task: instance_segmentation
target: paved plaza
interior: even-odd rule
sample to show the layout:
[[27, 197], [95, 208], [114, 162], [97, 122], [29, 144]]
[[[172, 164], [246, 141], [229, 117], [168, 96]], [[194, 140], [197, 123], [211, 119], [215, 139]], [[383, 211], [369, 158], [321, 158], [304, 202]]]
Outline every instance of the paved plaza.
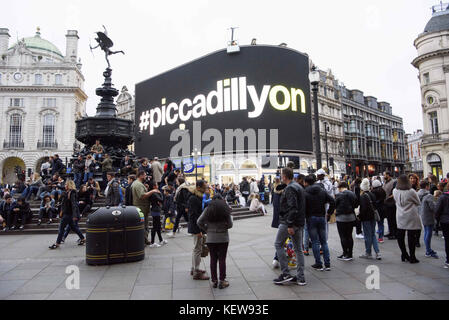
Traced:
[[[87, 266], [84, 259], [85, 247], [76, 246], [77, 235], [71, 234], [60, 250], [49, 250], [47, 246], [55, 241], [56, 235], [8, 235], [0, 237], [0, 299], [143, 299], [168, 299], [231, 300], [280, 299], [284, 300], [339, 299], [449, 299], [449, 270], [443, 268], [444, 244], [441, 238], [433, 238], [434, 249], [441, 255], [439, 260], [424, 258], [424, 248], [418, 248], [417, 256], [421, 263], [415, 264], [402, 263], [396, 241], [387, 241], [380, 245], [383, 261], [356, 259], [350, 263], [336, 260], [341, 250], [336, 225], [330, 225], [329, 242], [331, 253], [332, 272], [315, 271], [310, 267], [314, 262], [313, 256], [306, 257], [306, 276], [307, 286], [301, 287], [295, 285], [277, 286], [271, 282], [279, 274], [279, 270], [273, 270], [271, 266], [274, 251], [273, 244], [276, 230], [271, 228], [271, 213], [267, 216], [238, 221], [230, 231], [231, 240], [227, 262], [227, 270], [230, 287], [222, 290], [212, 288], [209, 281], [194, 281], [189, 274], [191, 263], [192, 237], [184, 232], [174, 239], [168, 239], [169, 243], [161, 248], [146, 248], [146, 260], [134, 263], [105, 266]], [[373, 263], [380, 268], [380, 290], [367, 290], [365, 283], [367, 277], [366, 268]], [[65, 272], [68, 265], [77, 265], [80, 270], [80, 289], [68, 290], [65, 283], [68, 276]], [[354, 253], [355, 258], [364, 252], [364, 241], [356, 239]], [[209, 258], [203, 260], [203, 266], [209, 272]]]

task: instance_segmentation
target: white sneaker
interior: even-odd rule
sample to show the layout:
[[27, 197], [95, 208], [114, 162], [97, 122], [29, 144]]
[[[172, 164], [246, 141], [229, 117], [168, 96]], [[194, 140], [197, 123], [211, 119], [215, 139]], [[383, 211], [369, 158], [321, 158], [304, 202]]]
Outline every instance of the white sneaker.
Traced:
[[159, 244], [160, 246], [164, 245], [168, 243], [168, 241], [164, 239], [165, 240], [160, 241]]
[[162, 246], [156, 243], [154, 243], [152, 244], [148, 247], [153, 248], [158, 248]]
[[166, 235], [170, 238], [174, 238], [175, 237], [175, 233], [171, 232]]
[[272, 263], [274, 269], [276, 269], [280, 267], [280, 265], [279, 261], [274, 259]]
[[358, 239], [364, 239], [364, 238], [363, 234], [357, 234], [356, 237]]

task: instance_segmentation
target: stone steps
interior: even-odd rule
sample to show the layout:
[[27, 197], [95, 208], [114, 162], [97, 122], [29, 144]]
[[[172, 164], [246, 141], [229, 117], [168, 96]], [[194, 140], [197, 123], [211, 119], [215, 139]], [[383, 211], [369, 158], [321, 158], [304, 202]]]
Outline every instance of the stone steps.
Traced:
[[[21, 234], [57, 234], [59, 227], [59, 218], [53, 220], [52, 224], [47, 224], [48, 218], [43, 218], [41, 225], [37, 225], [39, 212], [39, 208], [40, 202], [36, 201], [31, 201], [30, 204], [33, 215], [30, 223], [24, 225], [24, 230], [9, 230], [6, 232], [0, 232], [0, 235]], [[235, 205], [232, 206], [232, 216], [235, 221], [245, 219], [261, 216], [264, 214], [256, 212], [251, 212], [248, 207], [242, 207]], [[79, 226], [82, 232], [85, 233], [87, 228], [86, 223], [87, 217], [82, 217], [79, 222]], [[99, 208], [104, 206], [104, 198], [103, 201], [100, 197], [100, 200], [95, 202], [93, 207], [91, 213]], [[182, 217], [180, 224], [181, 227], [187, 227], [187, 224]], [[150, 221], [149, 226], [152, 227], [151, 219]]]

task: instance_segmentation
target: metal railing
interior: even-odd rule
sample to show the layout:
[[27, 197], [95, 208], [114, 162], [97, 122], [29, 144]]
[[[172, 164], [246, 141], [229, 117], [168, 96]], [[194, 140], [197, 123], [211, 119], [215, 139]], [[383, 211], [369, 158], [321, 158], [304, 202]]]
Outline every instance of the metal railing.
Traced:
[[3, 146], [4, 149], [24, 149], [24, 142], [22, 141], [8, 141], [10, 142], [4, 141]]
[[50, 141], [42, 142], [38, 141], [37, 144], [37, 148], [40, 149], [56, 149], [58, 148], [58, 144], [57, 141], [51, 142]]

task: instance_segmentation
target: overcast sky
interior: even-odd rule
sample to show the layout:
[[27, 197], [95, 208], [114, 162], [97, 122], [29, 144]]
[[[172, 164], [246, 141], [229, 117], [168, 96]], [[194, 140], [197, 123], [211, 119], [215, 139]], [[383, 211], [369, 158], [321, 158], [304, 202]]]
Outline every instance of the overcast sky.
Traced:
[[65, 36], [67, 28], [79, 30], [79, 54], [83, 64], [82, 71], [86, 79], [85, 90], [88, 96], [87, 113], [93, 115], [100, 98], [95, 96], [95, 88], [102, 84], [102, 72], [106, 66], [102, 52], [96, 51], [92, 54], [89, 49], [89, 42], [95, 45], [94, 32], [101, 30], [104, 23], [114, 43], [114, 50], [125, 50], [126, 56], [116, 55], [110, 58], [113, 70], [113, 81], [119, 90], [125, 85], [133, 93], [135, 84], [167, 70], [206, 54], [225, 47], [230, 36], [229, 26], [237, 26], [236, 37], [241, 45], [250, 43], [252, 38], [257, 38], [257, 44], [278, 44], [285, 42], [292, 48], [308, 54], [318, 67], [325, 70], [330, 68], [339, 80], [349, 88], [362, 90], [366, 96], [371, 95], [392, 104], [394, 114], [404, 117], [405, 132], [412, 132], [422, 127], [420, 91], [418, 72], [410, 63], [417, 56], [413, 43], [431, 17], [431, 6], [438, 3], [433, 0], [376, 0], [309, 1], [299, 0], [256, 1], [242, 0], [210, 1], [206, 0], [172, 0], [168, 1], [136, 0], [120, 1], [88, 0], [42, 0], [38, 1], [21, 0], [8, 3], [0, 13], [0, 27], [10, 28], [10, 46], [19, 38], [33, 36], [38, 25], [41, 29], [41, 36], [55, 44], [65, 55]]

